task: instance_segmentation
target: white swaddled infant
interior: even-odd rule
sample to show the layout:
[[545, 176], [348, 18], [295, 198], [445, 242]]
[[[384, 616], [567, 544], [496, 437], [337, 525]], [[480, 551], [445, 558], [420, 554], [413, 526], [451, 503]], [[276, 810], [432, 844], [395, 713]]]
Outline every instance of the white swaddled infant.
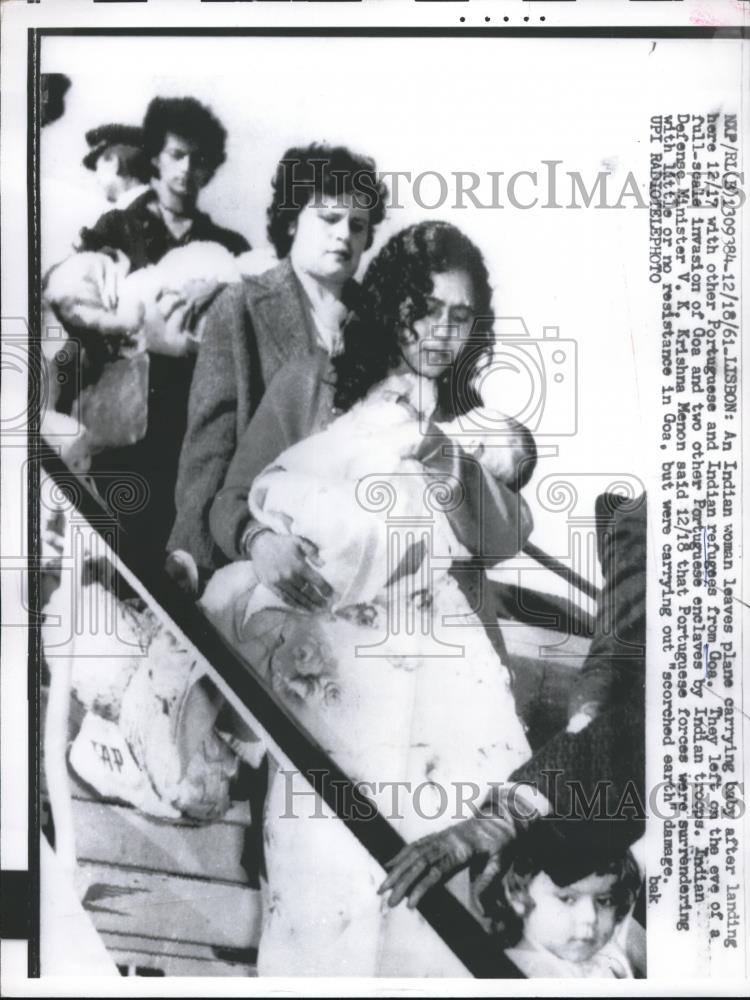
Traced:
[[[325, 575], [334, 592], [333, 610], [352, 604], [370, 602], [385, 585], [384, 568], [388, 566], [386, 517], [424, 515], [424, 468], [413, 458], [421, 443], [425, 415], [433, 411], [435, 399], [433, 383], [413, 375], [392, 375], [371, 389], [367, 396], [323, 430], [286, 449], [254, 482], [248, 497], [250, 512], [261, 523], [282, 534], [290, 533], [309, 539], [317, 546]], [[259, 601], [279, 603], [264, 587], [252, 603], [255, 610]], [[443, 529], [442, 552], [456, 546], [453, 537]], [[387, 510], [379, 509], [386, 490], [392, 501]]]
[[[426, 503], [433, 475], [416, 457], [424, 443], [429, 417], [435, 409], [435, 384], [431, 380], [410, 373], [392, 375], [371, 389], [367, 396], [321, 431], [288, 448], [254, 480], [247, 500], [254, 519], [277, 532], [307, 538], [318, 548], [323, 574], [333, 590], [332, 610], [372, 601], [389, 582], [390, 548], [394, 532], [403, 531], [406, 546], [416, 523], [428, 521], [434, 551], [446, 556], [467, 555], [455, 536], [445, 515]], [[528, 457], [528, 432], [510, 418], [485, 408], [438, 427], [483, 464], [489, 473], [507, 486], [516, 487], [521, 462]], [[215, 573], [203, 598], [204, 606], [218, 608], [252, 568], [250, 563], [237, 563]], [[260, 585], [250, 589], [245, 619], [263, 607], [282, 606], [281, 599]], [[415, 579], [416, 590], [425, 584]], [[421, 571], [417, 562], [411, 572]]]
[[497, 481], [515, 491], [520, 490], [530, 477], [536, 464], [537, 454], [533, 437], [526, 427], [515, 419], [492, 407], [480, 406], [459, 417], [437, 425], [445, 435], [458, 443], [465, 452], [480, 462], [484, 469]]
[[205, 309], [223, 285], [241, 280], [243, 272], [240, 260], [223, 247], [213, 242], [197, 241], [170, 251], [157, 263], [131, 272], [127, 257], [119, 252], [116, 260], [104, 252], [80, 252], [72, 255], [51, 269], [45, 277], [44, 298], [65, 327], [95, 329], [103, 334], [124, 338], [131, 353], [146, 350], [173, 356], [180, 356], [195, 351], [201, 335]]
[[435, 407], [436, 400], [434, 383], [411, 373], [391, 375], [373, 387], [365, 397], [330, 423], [326, 429], [302, 440], [290, 447], [258, 477], [250, 495], [251, 511], [261, 491], [259, 486], [261, 479], [265, 484], [276, 469], [327, 480], [358, 480], [369, 475], [388, 475], [400, 470], [403, 461], [415, 455], [422, 441], [425, 424]]

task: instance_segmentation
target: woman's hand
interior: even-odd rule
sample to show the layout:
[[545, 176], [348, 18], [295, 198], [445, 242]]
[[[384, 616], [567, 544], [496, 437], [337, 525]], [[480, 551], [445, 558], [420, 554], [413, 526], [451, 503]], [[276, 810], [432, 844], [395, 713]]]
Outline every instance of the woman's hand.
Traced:
[[377, 891], [381, 894], [389, 892], [388, 905], [393, 908], [408, 895], [408, 908], [415, 908], [429, 889], [443, 882], [471, 862], [483, 862], [483, 869], [474, 883], [473, 892], [476, 902], [483, 890], [502, 868], [502, 851], [516, 837], [515, 827], [505, 819], [493, 817], [475, 817], [460, 822], [438, 833], [426, 836], [404, 848], [396, 857], [386, 864], [389, 874]]
[[280, 596], [292, 607], [312, 611], [326, 607], [333, 593], [332, 589], [322, 576], [313, 568], [310, 562], [318, 560], [318, 550], [309, 540], [292, 535], [279, 535], [269, 530], [257, 535], [251, 542], [248, 554], [252, 561], [259, 580]]

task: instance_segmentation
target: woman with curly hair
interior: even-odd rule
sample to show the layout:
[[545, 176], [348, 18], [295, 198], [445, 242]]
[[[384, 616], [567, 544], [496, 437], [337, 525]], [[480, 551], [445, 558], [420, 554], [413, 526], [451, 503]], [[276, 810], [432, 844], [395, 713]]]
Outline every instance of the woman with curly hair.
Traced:
[[[367, 313], [365, 322], [353, 323], [345, 333], [346, 351], [335, 363], [337, 374], [337, 405], [345, 410], [364, 395], [368, 389], [422, 342], [418, 327], [433, 324], [436, 338], [442, 336], [439, 291], [448, 280], [459, 290], [458, 299], [449, 318], [457, 327], [471, 320], [473, 325], [461, 342], [462, 354], [451, 364], [438, 363], [440, 372], [423, 357], [424, 375], [436, 378], [438, 405], [444, 416], [456, 416], [479, 404], [480, 398], [475, 377], [492, 348], [491, 301], [492, 291], [482, 253], [459, 229], [445, 222], [428, 222], [412, 226], [398, 233], [385, 245], [369, 267], [364, 283]], [[377, 335], [367, 336], [369, 326]]]
[[[478, 375], [492, 345], [489, 279], [480, 251], [454, 225], [428, 221], [395, 235], [370, 265], [363, 283], [363, 306], [344, 331], [344, 352], [332, 361], [323, 351], [278, 371], [240, 445], [210, 516], [214, 538], [233, 563], [213, 576], [201, 601], [207, 615], [352, 780], [364, 783], [374, 802], [407, 841], [451, 823], [459, 789], [502, 780], [530, 754], [516, 711], [508, 673], [449, 567], [466, 555], [505, 559], [519, 552], [531, 523], [519, 492], [534, 465], [533, 440], [524, 428], [494, 411], [479, 409]], [[376, 891], [383, 872], [341, 824], [299, 822], [332, 815], [314, 798], [301, 775], [280, 771], [272, 776], [263, 821], [268, 883], [259, 958], [260, 974], [462, 975], [463, 968], [416, 913], [404, 908], [383, 913]], [[255, 551], [265, 537], [295, 538], [325, 585], [313, 598], [304, 579], [270, 587], [255, 562]], [[248, 558], [238, 559], [231, 506], [249, 508], [259, 528]], [[457, 444], [466, 433], [474, 454], [468, 454]]]

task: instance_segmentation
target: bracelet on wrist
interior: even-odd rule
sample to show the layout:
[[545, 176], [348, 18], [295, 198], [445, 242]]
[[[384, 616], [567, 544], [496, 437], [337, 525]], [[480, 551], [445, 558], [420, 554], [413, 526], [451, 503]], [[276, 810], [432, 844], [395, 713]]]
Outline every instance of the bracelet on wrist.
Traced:
[[251, 548], [254, 541], [262, 534], [268, 532], [272, 532], [272, 529], [265, 525], [259, 524], [251, 524], [244, 532], [241, 539], [240, 548], [242, 554], [249, 557]]

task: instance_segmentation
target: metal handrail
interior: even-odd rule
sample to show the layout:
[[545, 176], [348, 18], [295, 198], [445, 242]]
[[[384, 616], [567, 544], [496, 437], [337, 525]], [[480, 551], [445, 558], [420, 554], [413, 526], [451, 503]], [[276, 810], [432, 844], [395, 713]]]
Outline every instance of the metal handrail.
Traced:
[[542, 565], [556, 575], [565, 580], [588, 597], [597, 600], [601, 594], [595, 585], [559, 560], [549, 555], [531, 542], [527, 542], [522, 548], [522, 552]]

